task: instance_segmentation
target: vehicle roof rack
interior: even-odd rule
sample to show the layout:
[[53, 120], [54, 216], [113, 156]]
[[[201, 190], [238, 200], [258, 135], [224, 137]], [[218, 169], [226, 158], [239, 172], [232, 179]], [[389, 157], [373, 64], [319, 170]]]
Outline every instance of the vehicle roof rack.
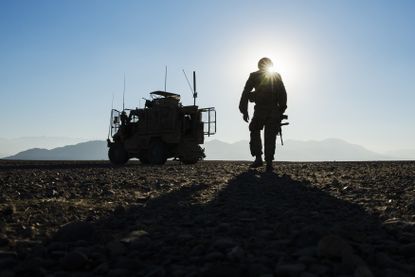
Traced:
[[154, 91], [149, 94], [151, 95], [155, 95], [162, 96], [166, 98], [174, 98], [178, 100], [180, 100], [180, 96], [179, 94], [163, 91]]

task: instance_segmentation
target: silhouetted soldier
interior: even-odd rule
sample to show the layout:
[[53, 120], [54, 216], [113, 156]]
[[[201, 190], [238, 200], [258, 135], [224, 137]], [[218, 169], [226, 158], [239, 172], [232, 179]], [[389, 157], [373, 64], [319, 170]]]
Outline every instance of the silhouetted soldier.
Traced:
[[285, 111], [287, 107], [287, 96], [285, 88], [281, 78], [280, 74], [271, 71], [273, 64], [269, 58], [261, 58], [258, 63], [258, 71], [251, 73], [247, 81], [240, 100], [239, 108], [243, 116], [244, 121], [249, 122], [248, 107], [248, 101], [255, 103], [254, 114], [249, 126], [250, 134], [250, 149], [252, 156], [256, 157], [255, 161], [251, 164], [252, 169], [263, 165], [262, 154], [261, 130], [265, 127], [264, 133], [265, 155], [265, 160], [267, 164], [266, 171], [273, 171], [272, 161], [274, 160], [276, 137], [281, 128], [280, 123], [282, 119], [282, 115]]

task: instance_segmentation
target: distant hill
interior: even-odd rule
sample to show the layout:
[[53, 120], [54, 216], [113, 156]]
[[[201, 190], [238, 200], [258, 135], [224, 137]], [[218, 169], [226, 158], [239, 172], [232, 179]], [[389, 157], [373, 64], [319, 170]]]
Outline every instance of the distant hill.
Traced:
[[7, 157], [6, 159], [27, 160], [104, 160], [108, 159], [107, 154], [108, 149], [107, 146], [106, 141], [89, 141], [87, 142], [80, 143], [73, 145], [69, 145], [52, 149], [51, 150], [39, 148], [34, 148], [20, 152], [15, 155]]
[[205, 150], [206, 158], [212, 160], [250, 160], [251, 158], [249, 152], [249, 141], [241, 141], [234, 143], [229, 143], [218, 140], [213, 140], [208, 142], [207, 142], [202, 146]]
[[399, 157], [399, 159], [404, 160], [415, 160], [415, 149], [399, 149], [401, 150], [389, 151], [384, 154], [386, 155], [395, 157]]
[[28, 149], [35, 148], [43, 148], [52, 149], [58, 147], [62, 147], [68, 145], [84, 142], [92, 140], [90, 139], [81, 138], [61, 137], [37, 136], [38, 137], [33, 136], [33, 137], [4, 138], [0, 138], [0, 158], [6, 157]]
[[280, 147], [280, 158], [283, 160], [293, 160], [316, 161], [325, 161], [329, 160], [344, 161], [353, 161], [376, 160], [389, 160], [394, 158], [368, 150], [359, 145], [349, 143], [343, 140], [337, 139], [327, 139], [320, 141], [304, 141], [288, 140], [284, 146], [285, 147]]
[[[277, 144], [276, 159], [286, 161], [355, 161], [378, 160], [406, 159], [401, 155], [383, 155], [368, 150], [361, 146], [338, 139], [327, 139], [320, 141], [308, 141], [286, 140], [284, 146]], [[108, 149], [105, 141], [96, 140], [50, 149], [34, 148], [20, 152], [15, 155], [7, 157], [6, 159], [33, 160], [108, 160], [107, 153]], [[205, 143], [204, 148], [208, 160], [252, 160], [249, 150], [249, 142], [245, 140], [234, 143], [228, 143], [218, 140], [213, 140]], [[410, 160], [410, 156], [405, 157]]]
[[[284, 142], [284, 146], [277, 144], [276, 157], [278, 160], [291, 161], [347, 161], [382, 160], [389, 160], [394, 159], [394, 156], [389, 156], [376, 153], [368, 150], [361, 146], [349, 143], [339, 139], [328, 139], [320, 141], [306, 141], [288, 140]], [[217, 140], [213, 140], [205, 144], [206, 156], [210, 159], [248, 160], [252, 160], [249, 150], [249, 141], [241, 141], [234, 143], [227, 143]]]

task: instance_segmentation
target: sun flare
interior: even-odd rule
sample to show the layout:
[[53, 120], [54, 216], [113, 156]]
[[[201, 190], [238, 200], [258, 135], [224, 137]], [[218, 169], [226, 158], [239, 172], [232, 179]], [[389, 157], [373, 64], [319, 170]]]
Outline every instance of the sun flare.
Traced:
[[268, 66], [266, 69], [266, 72], [269, 74], [271, 74], [275, 72], [275, 69], [273, 65], [272, 66]]
[[283, 43], [267, 39], [259, 39], [255, 44], [249, 43], [241, 44], [247, 45], [234, 54], [236, 54], [233, 60], [238, 60], [240, 65], [237, 70], [244, 79], [246, 76], [247, 72], [258, 70], [257, 64], [260, 59], [264, 57], [270, 58], [273, 63], [273, 67], [268, 68], [267, 72], [279, 73], [283, 80], [287, 86], [300, 85], [308, 82], [310, 77], [313, 73], [310, 70], [310, 56], [305, 55], [305, 51], [302, 47], [302, 43], [288, 42]]

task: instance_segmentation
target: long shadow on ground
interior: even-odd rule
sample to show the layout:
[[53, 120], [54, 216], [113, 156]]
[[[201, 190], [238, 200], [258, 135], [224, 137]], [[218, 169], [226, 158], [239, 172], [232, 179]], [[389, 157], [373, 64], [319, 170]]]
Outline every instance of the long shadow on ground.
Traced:
[[[249, 171], [241, 174], [226, 183], [215, 186], [196, 184], [179, 189], [125, 209], [119, 209], [114, 214], [95, 223], [88, 234], [78, 233], [88, 241], [68, 242], [64, 251], [76, 250], [89, 259], [76, 270], [92, 272], [98, 275], [121, 276], [274, 276], [337, 276], [341, 275], [370, 276], [379, 276], [414, 270], [403, 262], [391, 259], [397, 253], [391, 246], [396, 238], [385, 232], [378, 218], [369, 215], [359, 206], [336, 198], [316, 188], [310, 183], [296, 181], [288, 177]], [[58, 271], [69, 267], [61, 260], [60, 264], [52, 266], [47, 270]], [[65, 233], [60, 232], [60, 240], [65, 240]], [[95, 231], [94, 237], [87, 236]]]
[[59, 276], [100, 276], [104, 275], [111, 276], [341, 276], [406, 276], [414, 272], [410, 264], [411, 260], [400, 255], [395, 247], [400, 239], [385, 231], [378, 218], [369, 214], [360, 206], [334, 197], [307, 182], [297, 181], [286, 175], [266, 174], [255, 171], [247, 171], [230, 180], [215, 185], [201, 183], [185, 186], [131, 206], [118, 209], [112, 214], [93, 223], [78, 223], [70, 224], [58, 231], [54, 239], [46, 243], [45, 250], [35, 255], [41, 256], [44, 262], [21, 267], [20, 274], [34, 274], [55, 273]]

